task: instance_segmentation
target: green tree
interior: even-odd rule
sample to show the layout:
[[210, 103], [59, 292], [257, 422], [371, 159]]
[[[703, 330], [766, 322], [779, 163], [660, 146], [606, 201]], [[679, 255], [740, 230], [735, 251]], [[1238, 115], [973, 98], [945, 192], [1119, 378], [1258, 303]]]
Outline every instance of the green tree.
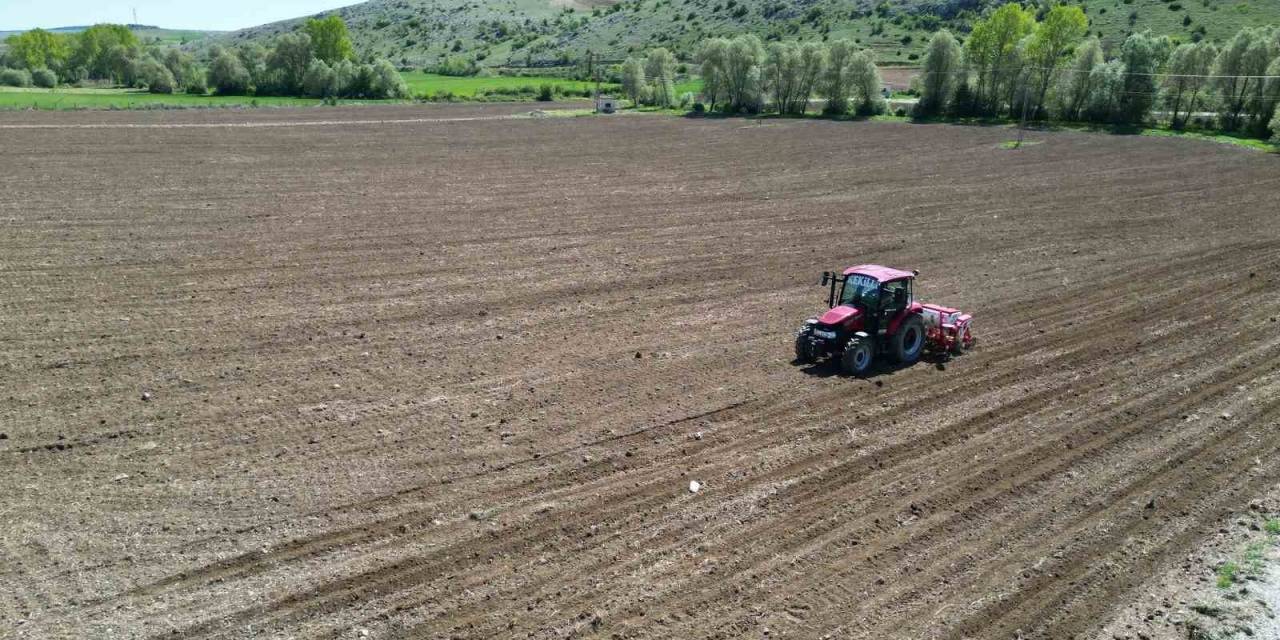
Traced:
[[853, 97], [856, 101], [856, 111], [858, 115], [866, 116], [884, 113], [886, 109], [886, 104], [881, 92], [883, 84], [881, 76], [877, 67], [874, 62], [874, 54], [869, 50], [864, 50], [856, 53], [850, 58], [850, 84], [853, 91]]
[[1037, 24], [1026, 49], [1026, 54], [1031, 82], [1035, 91], [1034, 110], [1038, 117], [1044, 115], [1045, 100], [1049, 89], [1066, 56], [1087, 32], [1088, 21], [1080, 7], [1060, 5], [1051, 9], [1041, 22]]
[[228, 95], [245, 95], [251, 90], [251, 78], [241, 59], [237, 55], [224, 51], [214, 57], [209, 70], [208, 84], [219, 94]]
[[1119, 59], [1124, 66], [1125, 78], [1124, 87], [1119, 116], [1122, 122], [1132, 124], [1141, 124], [1146, 118], [1154, 104], [1157, 93], [1157, 84], [1158, 74], [1167, 54], [1166, 43], [1146, 32], [1130, 34], [1122, 44]]
[[203, 76], [204, 72], [196, 64], [194, 56], [177, 48], [170, 48], [164, 55], [163, 62], [166, 68], [171, 72], [177, 87], [185, 88], [195, 82], [197, 76]]
[[396, 99], [408, 97], [409, 91], [404, 79], [392, 63], [385, 59], [378, 59], [371, 67], [369, 73], [370, 97], [381, 99]]
[[1084, 116], [1089, 120], [1101, 123], [1116, 123], [1122, 120], [1121, 108], [1125, 92], [1125, 66], [1119, 59], [1097, 64], [1091, 72], [1092, 79], [1090, 81], [1091, 88]]
[[[294, 95], [300, 92], [303, 78], [312, 58], [310, 36], [304, 33], [280, 35], [276, 40], [275, 45], [267, 59], [266, 65], [269, 81], [265, 84], [271, 87], [264, 93], [274, 93], [288, 95]], [[264, 88], [260, 84], [259, 89], [262, 93]]]
[[[643, 63], [640, 59], [629, 57], [622, 63], [621, 74], [622, 91], [629, 100], [638, 105], [642, 89], [646, 83]], [[704, 76], [704, 85], [706, 80]]]
[[146, 56], [139, 63], [139, 69], [138, 73], [139, 79], [147, 88], [150, 93], [165, 94], [172, 94], [175, 89], [176, 83], [173, 75], [163, 63], [150, 56]]
[[6, 38], [5, 42], [8, 47], [8, 56], [18, 66], [31, 70], [46, 68], [62, 70], [71, 55], [71, 46], [67, 37], [41, 29], [35, 29]]
[[659, 106], [669, 107], [675, 102], [674, 87], [674, 78], [676, 62], [671, 52], [664, 48], [655, 48], [649, 52], [645, 60], [645, 73], [651, 86], [653, 103]]
[[826, 53], [823, 47], [815, 42], [806, 42], [799, 47], [799, 79], [797, 83], [798, 105], [799, 113], [804, 114], [807, 110], [810, 98], [814, 95], [818, 82], [826, 65]]
[[728, 102], [727, 107], [730, 112], [759, 112], [763, 103], [763, 90], [761, 74], [761, 68], [764, 58], [764, 47], [758, 37], [749, 34], [736, 37], [729, 43], [726, 52], [724, 83]]
[[[704, 42], [699, 51], [697, 57], [703, 82], [702, 95], [709, 109], [714, 110], [719, 105], [724, 105], [727, 101], [727, 64], [729, 41], [723, 38], [714, 38]], [[626, 68], [624, 64], [624, 88], [626, 81]], [[643, 86], [643, 77], [640, 82], [638, 86]]]
[[323, 60], [313, 59], [305, 72], [302, 85], [303, 91], [308, 97], [323, 98], [338, 96], [338, 88], [337, 76], [331, 68]]
[[1246, 28], [1239, 31], [1220, 51], [1214, 65], [1215, 85], [1222, 99], [1221, 118], [1223, 127], [1234, 131], [1242, 126], [1251, 95], [1257, 92], [1259, 84], [1263, 82], [1259, 77], [1264, 75], [1271, 58], [1270, 53], [1269, 33], [1250, 28]]
[[309, 36], [312, 50], [315, 57], [329, 65], [339, 61], [354, 58], [354, 50], [347, 27], [343, 19], [336, 15], [331, 15], [324, 18], [313, 18], [308, 20], [302, 30]]
[[945, 29], [935, 33], [931, 39], [922, 72], [923, 79], [921, 97], [917, 105], [916, 114], [925, 117], [937, 115], [946, 112], [950, 100], [954, 93], [957, 82], [962, 81], [963, 68], [962, 51], [959, 44], [951, 33]]
[[824, 112], [835, 115], [847, 113], [852, 89], [852, 61], [858, 51], [851, 41], [841, 39], [830, 43], [827, 52], [827, 63], [818, 84], [819, 94], [825, 101]]
[[137, 57], [136, 53], [140, 45], [136, 36], [127, 26], [115, 24], [96, 24], [76, 35], [69, 62], [73, 67], [84, 68], [91, 79], [109, 79], [122, 70], [112, 64], [119, 61], [108, 58], [108, 52], [118, 45], [127, 51], [136, 52], [132, 57]]
[[1095, 36], [1087, 39], [1079, 46], [1058, 91], [1059, 109], [1060, 117], [1066, 120], [1078, 120], [1083, 116], [1094, 88], [1093, 82], [1099, 77], [1092, 73], [1096, 67], [1105, 61], [1100, 41]]
[[1202, 41], [1198, 43], [1181, 44], [1172, 52], [1168, 67], [1168, 74], [1164, 79], [1164, 104], [1171, 114], [1170, 126], [1176, 129], [1184, 128], [1191, 114], [1195, 112], [1199, 100], [1208, 83], [1217, 51], [1211, 43]]
[[1011, 93], [1011, 87], [1016, 87], [1020, 70], [1018, 43], [1033, 30], [1035, 23], [1034, 14], [1017, 4], [1010, 3], [1002, 6], [985, 19], [977, 21], [965, 45], [966, 57], [976, 76], [975, 100], [980, 110], [989, 113], [998, 113], [1002, 108], [1000, 102], [1003, 96]]
[[1254, 116], [1255, 120], [1254, 132], [1261, 137], [1266, 137], [1268, 130], [1280, 136], [1280, 129], [1276, 129], [1277, 122], [1273, 115], [1280, 117], [1280, 52], [1267, 68], [1265, 73], [1267, 77], [1258, 103], [1254, 108], [1256, 112]]
[[773, 42], [767, 48], [762, 73], [766, 89], [772, 98], [775, 107], [779, 113], [786, 114], [798, 113], [798, 88], [797, 84], [800, 79], [800, 61], [799, 46], [793, 42]]

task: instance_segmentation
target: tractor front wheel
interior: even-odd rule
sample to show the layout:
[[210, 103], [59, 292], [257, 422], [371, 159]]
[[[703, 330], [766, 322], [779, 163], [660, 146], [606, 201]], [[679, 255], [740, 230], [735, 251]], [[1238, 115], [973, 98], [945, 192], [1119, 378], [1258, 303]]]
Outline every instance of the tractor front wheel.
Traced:
[[864, 376], [871, 370], [874, 358], [874, 348], [870, 339], [853, 338], [847, 345], [841, 356], [841, 364], [844, 371], [850, 375], [859, 376]]
[[894, 336], [892, 341], [894, 354], [897, 361], [905, 365], [911, 365], [918, 361], [922, 353], [925, 341], [925, 328], [923, 320], [919, 315], [912, 315], [904, 320]]
[[796, 336], [795, 345], [795, 359], [798, 364], [810, 364], [816, 359], [807, 336], [801, 334]]

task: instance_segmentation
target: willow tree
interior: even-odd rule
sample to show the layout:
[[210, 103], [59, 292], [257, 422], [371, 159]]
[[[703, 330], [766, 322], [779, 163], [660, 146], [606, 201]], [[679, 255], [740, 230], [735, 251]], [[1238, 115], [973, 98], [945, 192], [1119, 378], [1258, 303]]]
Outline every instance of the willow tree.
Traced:
[[975, 101], [984, 112], [997, 113], [1001, 108], [1000, 100], [1018, 80], [1019, 67], [1018, 62], [1019, 44], [1022, 39], [1032, 32], [1035, 24], [1034, 14], [1017, 4], [1011, 3], [1002, 6], [988, 17], [977, 22], [965, 44], [966, 57], [976, 76]]
[[1093, 75], [1093, 70], [1105, 61], [1100, 41], [1095, 36], [1085, 40], [1077, 49], [1074, 59], [1067, 68], [1065, 77], [1058, 91], [1059, 115], [1066, 120], [1078, 120], [1083, 116], [1094, 88], [1094, 82], [1098, 76]]
[[638, 104], [645, 81], [643, 62], [635, 57], [629, 57], [622, 63], [621, 74], [621, 80], [622, 90], [626, 97], [634, 104]]
[[1041, 22], [1037, 24], [1026, 49], [1026, 56], [1032, 85], [1035, 90], [1034, 113], [1038, 116], [1043, 115], [1046, 97], [1050, 86], [1058, 71], [1062, 67], [1065, 57], [1087, 32], [1088, 21], [1080, 7], [1076, 6], [1059, 5], [1050, 10]]
[[827, 52], [827, 63], [818, 82], [818, 93], [825, 101], [824, 113], [835, 115], [847, 113], [851, 91], [851, 62], [858, 50], [851, 41], [842, 39], [830, 43]]
[[1173, 50], [1168, 65], [1167, 74], [1164, 79], [1164, 100], [1165, 106], [1171, 114], [1170, 126], [1175, 129], [1183, 128], [1194, 112], [1201, 97], [1209, 83], [1209, 78], [1217, 52], [1216, 47], [1208, 42], [1182, 44]]
[[1257, 92], [1271, 58], [1270, 32], [1247, 28], [1239, 31], [1220, 51], [1214, 65], [1215, 84], [1222, 101], [1222, 125], [1229, 130], [1238, 129], [1242, 124], [1252, 94]]
[[[700, 71], [703, 82], [702, 89], [702, 95], [709, 109], [713, 110], [727, 100], [725, 81], [727, 53], [729, 44], [725, 38], [714, 38], [704, 42], [699, 51], [696, 58], [700, 66]], [[624, 65], [624, 84], [626, 78]]]
[[933, 116], [945, 112], [954, 92], [958, 81], [962, 81], [963, 68], [962, 51], [959, 44], [951, 33], [944, 29], [934, 34], [929, 45], [922, 72], [923, 79], [921, 97], [917, 105], [916, 114], [920, 116]]
[[675, 73], [676, 61], [673, 55], [669, 50], [659, 47], [650, 51], [645, 60], [644, 71], [649, 81], [653, 104], [664, 107], [670, 107], [675, 101], [674, 77]]

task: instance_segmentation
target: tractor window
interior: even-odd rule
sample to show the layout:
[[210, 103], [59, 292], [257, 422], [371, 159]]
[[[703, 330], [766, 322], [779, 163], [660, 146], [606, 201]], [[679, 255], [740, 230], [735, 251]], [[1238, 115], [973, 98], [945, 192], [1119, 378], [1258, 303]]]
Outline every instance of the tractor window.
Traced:
[[869, 309], [875, 309], [878, 305], [880, 285], [878, 281], [868, 276], [854, 274], [848, 276], [841, 293], [839, 304], [844, 305], [860, 306]]
[[897, 311], [905, 308], [910, 298], [909, 287], [909, 282], [905, 280], [899, 280], [892, 282], [886, 283], [883, 288], [883, 294], [885, 309]]

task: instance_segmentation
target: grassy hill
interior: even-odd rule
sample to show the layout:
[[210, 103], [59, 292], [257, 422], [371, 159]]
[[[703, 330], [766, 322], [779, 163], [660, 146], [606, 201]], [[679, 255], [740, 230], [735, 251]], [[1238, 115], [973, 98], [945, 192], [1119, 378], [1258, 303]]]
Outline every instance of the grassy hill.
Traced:
[[[487, 66], [519, 66], [561, 63], [592, 51], [614, 60], [654, 46], [666, 46], [687, 60], [703, 39], [751, 31], [767, 39], [822, 39], [847, 37], [874, 49], [881, 64], [911, 64], [917, 61], [931, 32], [945, 26], [963, 34], [974, 14], [995, 1], [989, 0], [713, 0], [373, 0], [334, 11], [348, 22], [358, 51], [409, 66], [429, 65], [450, 54], [468, 56]], [[1280, 3], [1273, 0], [1087, 0], [1082, 3], [1091, 20], [1090, 30], [1113, 47], [1132, 31], [1147, 29], [1188, 42], [1195, 37], [1223, 41], [1244, 25], [1280, 24]], [[229, 36], [233, 41], [260, 40], [295, 29], [306, 17], [239, 31]]]

